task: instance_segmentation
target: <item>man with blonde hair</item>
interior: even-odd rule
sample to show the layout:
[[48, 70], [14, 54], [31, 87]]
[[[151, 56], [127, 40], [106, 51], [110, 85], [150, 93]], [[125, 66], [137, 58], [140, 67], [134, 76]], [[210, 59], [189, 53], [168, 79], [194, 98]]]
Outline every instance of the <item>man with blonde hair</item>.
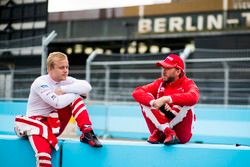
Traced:
[[88, 144], [94, 147], [102, 147], [101, 143], [99, 142], [92, 129], [92, 124], [85, 106], [82, 97], [86, 97], [88, 92], [92, 89], [91, 85], [85, 80], [79, 80], [72, 77], [68, 76], [69, 70], [69, 65], [67, 56], [63, 53], [59, 52], [54, 52], [49, 54], [47, 61], [47, 68], [48, 74], [39, 77], [32, 83], [28, 100], [26, 116], [22, 116], [16, 117], [16, 124], [15, 129], [17, 134], [21, 136], [28, 136], [30, 142], [36, 154], [37, 162], [37, 166], [42, 166], [51, 167], [51, 156], [52, 148], [58, 149], [56, 137], [62, 133], [72, 116], [75, 118], [78, 126], [82, 132], [80, 139], [80, 141]]

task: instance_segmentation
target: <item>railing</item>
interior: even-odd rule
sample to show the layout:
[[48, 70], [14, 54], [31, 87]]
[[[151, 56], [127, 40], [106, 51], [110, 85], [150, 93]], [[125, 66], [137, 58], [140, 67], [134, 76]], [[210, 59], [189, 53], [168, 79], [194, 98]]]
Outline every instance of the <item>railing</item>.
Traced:
[[[229, 52], [232, 56], [226, 56], [228, 51], [214, 50], [209, 50], [197, 49], [196, 54], [206, 55], [207, 53], [215, 55], [219, 53], [224, 55], [210, 58], [203, 57], [188, 59], [185, 62], [187, 67], [186, 70], [186, 75], [195, 81], [199, 88], [201, 96], [200, 99], [200, 103], [207, 104], [222, 104], [226, 105], [230, 104], [237, 105], [250, 105], [250, 54], [244, 54], [243, 57], [237, 57], [239, 53], [242, 54], [242, 49], [235, 53]], [[131, 93], [136, 86], [143, 85], [151, 82], [160, 76], [161, 70], [155, 66], [156, 62], [163, 59], [165, 57], [161, 55], [156, 56], [148, 55], [147, 60], [135, 60], [136, 56], [141, 58], [141, 55], [134, 55], [134, 60], [126, 60], [126, 57], [118, 56], [117, 60], [107, 61], [99, 60], [98, 56], [104, 56], [102, 55], [97, 55], [87, 66], [87, 80], [89, 80], [93, 87], [93, 91], [90, 95], [90, 100], [94, 101], [115, 102], [132, 102]], [[244, 53], [250, 51], [244, 49]]]
[[17, 55], [19, 56], [24, 54], [25, 55], [42, 55], [41, 58], [41, 73], [43, 76], [46, 72], [46, 58], [48, 54], [47, 47], [50, 42], [57, 36], [57, 32], [53, 31], [49, 34], [42, 35], [40, 36], [36, 36], [24, 38], [9, 40], [4, 41], [0, 41], [0, 57], [2, 54], [13, 55]]
[[[41, 69], [39, 68], [31, 68], [19, 69], [9, 68], [11, 69], [0, 70], [0, 100], [27, 100], [32, 82], [39, 76], [40, 76]], [[72, 76], [80, 79], [84, 79], [85, 77], [85, 71], [83, 67], [71, 67], [70, 74]]]
[[[213, 104], [236, 105], [250, 105], [250, 55], [248, 54], [249, 50], [234, 52], [230, 52], [231, 56], [227, 56], [227, 52], [224, 52], [212, 50], [198, 50], [185, 61], [186, 65], [186, 75], [195, 81], [199, 88], [200, 92], [200, 104]], [[131, 94], [135, 87], [149, 83], [161, 76], [161, 69], [155, 66], [155, 64], [158, 60], [164, 59], [166, 55], [95, 55], [92, 60], [87, 63], [86, 67], [87, 71], [84, 70], [84, 66], [70, 68], [70, 75], [80, 79], [85, 79], [85, 73], [93, 88], [93, 89], [89, 95], [89, 101], [95, 102], [98, 101], [102, 103], [116, 102], [121, 103], [129, 103], [134, 102]], [[40, 68], [35, 69], [22, 69], [0, 70], [0, 99], [11, 99], [15, 98], [27, 99], [28, 97], [30, 86], [34, 79], [40, 75]], [[10, 76], [8, 80], [2, 76], [6, 76]], [[6, 94], [7, 88], [10, 93]]]

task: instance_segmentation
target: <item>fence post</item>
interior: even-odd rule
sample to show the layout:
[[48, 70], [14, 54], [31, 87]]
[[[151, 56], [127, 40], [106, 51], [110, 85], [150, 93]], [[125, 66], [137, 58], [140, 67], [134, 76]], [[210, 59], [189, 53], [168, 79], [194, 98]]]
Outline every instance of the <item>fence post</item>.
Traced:
[[104, 103], [106, 108], [105, 117], [105, 129], [103, 137], [104, 139], [108, 137], [109, 135], [109, 110], [107, 106], [108, 106], [109, 95], [110, 81], [110, 66], [108, 65], [103, 66], [105, 67], [105, 90]]
[[91, 63], [96, 56], [97, 55], [96, 52], [97, 51], [93, 51], [89, 56], [86, 61], [86, 79], [90, 84], [90, 77], [91, 71], [90, 67]]
[[228, 99], [229, 95], [229, 67], [227, 62], [223, 62], [222, 65], [223, 63], [224, 71], [224, 105], [226, 106], [228, 105], [229, 97]]
[[105, 95], [104, 99], [105, 103], [107, 103], [109, 99], [109, 95], [110, 81], [110, 67], [107, 65], [105, 65]]
[[10, 65], [8, 66], [11, 73], [10, 86], [10, 90], [9, 91], [10, 97], [8, 98], [12, 98], [13, 96], [14, 82], [14, 69], [13, 65]]
[[185, 50], [184, 48], [183, 52], [180, 53], [180, 56], [184, 63], [184, 71], [186, 71], [186, 60], [190, 55], [192, 53], [195, 51], [195, 47], [194, 44], [188, 44], [185, 46]]
[[48, 51], [47, 47], [50, 42], [57, 36], [57, 33], [54, 31], [52, 31], [47, 37], [43, 37], [42, 40], [42, 49], [41, 64], [41, 75], [44, 75], [46, 72], [46, 59], [48, 52]]
[[226, 28], [227, 25], [227, 21], [228, 15], [227, 11], [228, 13], [228, 0], [223, 0], [223, 28], [226, 29], [227, 27]]

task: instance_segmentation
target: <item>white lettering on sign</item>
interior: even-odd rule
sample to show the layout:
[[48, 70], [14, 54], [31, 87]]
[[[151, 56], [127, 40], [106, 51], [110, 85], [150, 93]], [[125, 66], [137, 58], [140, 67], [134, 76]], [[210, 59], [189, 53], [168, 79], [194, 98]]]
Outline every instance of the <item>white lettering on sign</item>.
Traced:
[[196, 31], [197, 28], [193, 25], [192, 21], [192, 17], [191, 16], [187, 16], [189, 17], [186, 17], [186, 27], [185, 27], [187, 31]]
[[166, 20], [167, 22], [166, 18], [156, 18], [154, 22], [155, 23], [154, 26], [154, 32], [160, 33], [165, 32], [166, 32]]
[[233, 0], [233, 5], [234, 9], [250, 9], [250, 4], [249, 0]]
[[179, 32], [183, 31], [183, 21], [184, 23], [183, 18], [179, 17], [171, 17], [169, 20], [169, 30], [170, 32], [179, 31]]
[[218, 14], [216, 18], [214, 15], [208, 15], [207, 20], [207, 29], [209, 30], [218, 29], [222, 29], [223, 25], [222, 15], [220, 14]]
[[197, 28], [200, 32], [201, 31], [204, 29], [204, 20], [203, 16], [198, 16], [197, 19]]
[[244, 24], [244, 21], [239, 21], [243, 19], [242, 18], [245, 20], [245, 24], [246, 27], [250, 27], [250, 12], [242, 12], [244, 13], [239, 13], [237, 17], [231, 18], [226, 19], [228, 20], [224, 20], [223, 15], [224, 14], [213, 14], [192, 16], [185, 16], [181, 17], [181, 16], [150, 18], [143, 18], [139, 19], [138, 24], [138, 32], [143, 34], [144, 33], [158, 33], [177, 32], [181, 32], [185, 31], [188, 32], [203, 31], [222, 30], [224, 27], [224, 22], [228, 25], [235, 25], [237, 29], [237, 25], [241, 27], [245, 25], [241, 25], [239, 24]]
[[139, 33], [147, 33], [152, 31], [152, 20], [150, 19], [139, 19], [138, 25], [138, 29]]

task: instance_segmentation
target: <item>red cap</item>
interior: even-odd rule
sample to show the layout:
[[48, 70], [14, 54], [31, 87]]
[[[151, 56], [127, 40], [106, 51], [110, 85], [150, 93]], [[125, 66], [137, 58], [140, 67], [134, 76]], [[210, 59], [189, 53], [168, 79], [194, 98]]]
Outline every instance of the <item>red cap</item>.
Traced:
[[178, 68], [182, 70], [183, 72], [184, 70], [184, 64], [183, 60], [177, 55], [175, 54], [169, 54], [171, 55], [167, 56], [165, 60], [157, 62], [156, 65], [160, 67], [167, 68]]

